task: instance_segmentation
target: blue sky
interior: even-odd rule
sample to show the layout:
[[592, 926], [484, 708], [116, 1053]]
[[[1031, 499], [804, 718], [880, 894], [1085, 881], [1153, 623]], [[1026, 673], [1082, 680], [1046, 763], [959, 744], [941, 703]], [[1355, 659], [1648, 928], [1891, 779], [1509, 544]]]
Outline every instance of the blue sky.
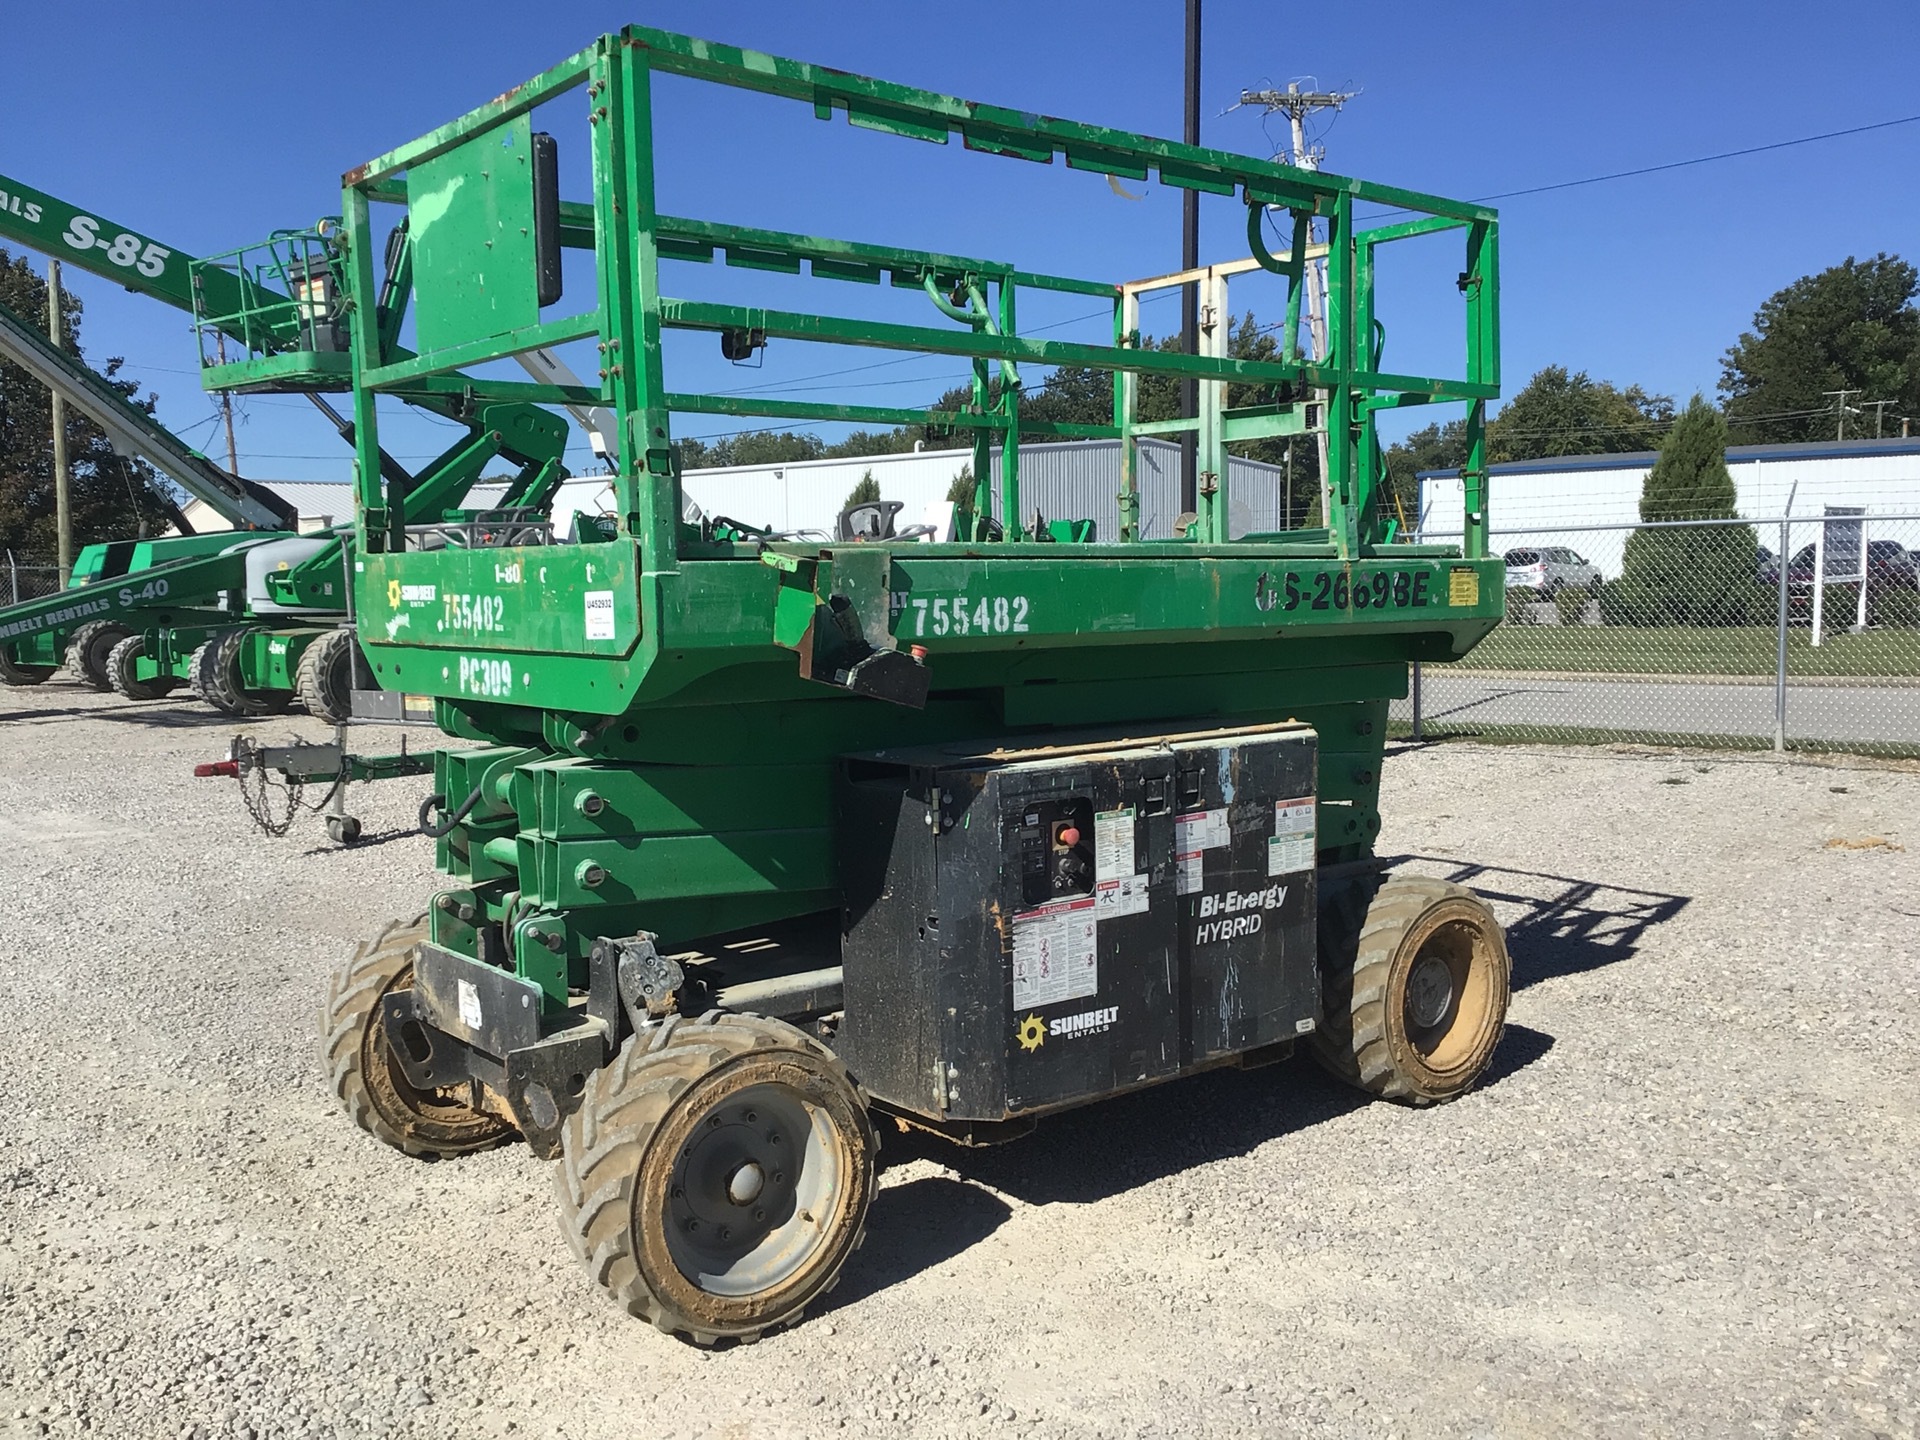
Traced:
[[[471, 108], [623, 23], [639, 21], [974, 98], [1168, 136], [1180, 129], [1180, 3], [919, 5], [866, 0], [626, 4], [411, 3], [312, 7], [175, 4], [138, 7], [73, 2], [13, 8], [0, 101], [0, 171], [198, 254], [224, 250], [337, 210], [340, 172]], [[1790, 4], [1409, 4], [1378, 0], [1359, 18], [1240, 0], [1207, 0], [1203, 84], [1204, 142], [1260, 155], [1276, 148], [1256, 112], [1227, 110], [1242, 89], [1303, 78], [1364, 92], [1322, 134], [1329, 170], [1443, 194], [1473, 198], [1919, 114], [1920, 5], [1883, 0], [1824, 15]], [[1721, 356], [1767, 295], [1806, 272], [1883, 250], [1920, 256], [1920, 123], [1763, 155], [1502, 202], [1506, 391], [1549, 362], [1679, 396], [1714, 389]], [[823, 125], [797, 104], [663, 85], [661, 207], [675, 213], [944, 250], [1110, 280], [1163, 272], [1179, 260], [1179, 193], [1137, 183], [1123, 200], [1099, 177]], [[170, 425], [219, 454], [184, 317], [99, 279], [67, 272], [88, 306], [84, 337], [90, 359], [123, 353]], [[937, 359], [844, 375], [823, 391], [818, 375], [885, 356], [777, 345], [760, 372], [726, 367], [710, 337], [684, 338], [668, 354], [676, 389], [789, 385], [807, 398], [915, 405], [935, 398], [965, 367]], [[1435, 255], [1384, 276], [1391, 368], [1441, 367], [1456, 350], [1451, 256]], [[346, 478], [345, 451], [297, 398], [260, 396], [244, 403], [242, 472], [262, 478]], [[673, 266], [663, 281], [669, 293], [927, 320], [910, 295]], [[1236, 201], [1209, 202], [1203, 212], [1203, 258], [1244, 253]], [[1023, 327], [1095, 339], [1102, 326], [1073, 306], [1023, 313]], [[389, 448], [407, 458], [432, 453], [446, 433], [413, 419], [388, 430]], [[585, 146], [561, 131], [563, 189], [581, 199]], [[712, 435], [734, 423], [692, 416], [678, 433]], [[1178, 302], [1149, 311], [1150, 329], [1175, 328]], [[1235, 307], [1270, 308], [1256, 286]]]

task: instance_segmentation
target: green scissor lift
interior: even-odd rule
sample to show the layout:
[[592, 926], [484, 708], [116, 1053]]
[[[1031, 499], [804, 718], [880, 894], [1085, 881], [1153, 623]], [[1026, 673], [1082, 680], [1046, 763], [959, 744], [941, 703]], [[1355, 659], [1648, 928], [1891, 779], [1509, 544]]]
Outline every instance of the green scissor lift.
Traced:
[[[1373, 1094], [1420, 1104], [1462, 1094], [1487, 1066], [1505, 1015], [1509, 968], [1499, 925], [1460, 887], [1386, 873], [1373, 854], [1389, 701], [1406, 693], [1409, 661], [1457, 658], [1498, 623], [1503, 569], [1488, 553], [1483, 412], [1497, 392], [1497, 216], [1486, 207], [937, 94], [634, 26], [345, 177], [338, 247], [348, 319], [412, 306], [415, 350], [400, 351], [392, 324], [349, 326], [357, 470], [354, 600], [359, 639], [380, 684], [433, 696], [439, 725], [473, 745], [439, 752], [428, 817], [445, 883], [420, 921], [383, 930], [333, 980], [325, 1024], [331, 1083], [361, 1126], [409, 1153], [448, 1156], [522, 1135], [555, 1171], [563, 1225], [596, 1281], [633, 1313], [704, 1343], [792, 1321], [831, 1284], [858, 1241], [875, 1179], [873, 1114], [977, 1143], [1017, 1134], [1045, 1113], [1213, 1065], [1264, 1063], [1304, 1040], [1336, 1073]], [[664, 215], [655, 207], [656, 75], [746, 90], [900, 137], [1243, 198], [1248, 258], [1130, 285], [1044, 274], [1003, 262]], [[670, 427], [677, 413], [958, 426], [974, 435], [977, 487], [957, 540], [801, 543], [685, 520]], [[488, 402], [606, 406], [617, 420], [616, 525], [560, 545], [536, 527], [503, 544], [434, 544], [444, 526], [380, 480], [378, 400], [457, 394]], [[944, 413], [674, 390], [662, 358], [666, 330], [716, 333], [730, 358], [776, 343], [827, 342], [971, 360], [974, 403]], [[1132, 459], [1123, 468], [1119, 535], [1063, 544], [1024, 528], [1018, 437], [1133, 438], [1198, 430], [1198, 510], [1175, 541], [1143, 539]], [[1466, 403], [1469, 448], [1464, 545], [1408, 544], [1383, 512], [1378, 412], [1449, 399]], [[1382, 247], [1437, 234], [1457, 242], [1464, 364], [1434, 379], [1384, 370], [1373, 278]], [[1231, 536], [1227, 446], [1324, 428], [1329, 462], [1320, 526]], [[1327, 230], [1327, 353], [1246, 361], [1225, 351], [1227, 281], [1257, 269], [1283, 277], [1296, 322], [1313, 220]], [[714, 262], [923, 295], [924, 324], [675, 298], [672, 275]], [[1020, 364], [1093, 366], [1115, 375], [1111, 424], [1044, 424], [1021, 418]], [[1140, 296], [1191, 281], [1215, 317], [1197, 356], [1142, 345]], [[1110, 343], [1022, 335], [1015, 301], [1051, 292], [1112, 306]], [[487, 364], [525, 349], [594, 344], [598, 383], [557, 387], [488, 378]], [[1141, 424], [1134, 394], [1146, 374], [1198, 380], [1196, 420]], [[585, 98], [589, 123], [569, 139], [591, 194], [560, 196], [548, 120]], [[592, 292], [562, 304], [565, 249], [592, 263]], [[268, 357], [228, 363], [219, 384], [272, 374]], [[396, 279], [388, 246], [398, 216], [407, 222], [407, 271]], [[1365, 204], [1405, 217], [1363, 230]], [[1230, 406], [1229, 381], [1265, 398]]]
[[[294, 515], [270, 490], [230, 475], [174, 436], [21, 318], [0, 311], [0, 356], [22, 366], [102, 425], [121, 452], [145, 458], [240, 532], [110, 542], [82, 548], [68, 591], [0, 610], [0, 684], [40, 684], [66, 662], [83, 681], [138, 699], [155, 698], [186, 682], [208, 703], [232, 714], [256, 714], [285, 709], [297, 696], [315, 716], [337, 723], [348, 718], [353, 690], [366, 678], [347, 624], [347, 534], [296, 537]], [[350, 440], [352, 427], [320, 397], [347, 389], [351, 365], [341, 346], [332, 226], [281, 232], [244, 252], [198, 257], [0, 174], [0, 234], [195, 315], [207, 358], [231, 340], [257, 358], [237, 390], [306, 393]], [[517, 466], [515, 504], [551, 490], [562, 480], [567, 421], [527, 404], [473, 405], [435, 396], [425, 404], [468, 425], [464, 434], [415, 476], [381, 455], [384, 479], [409, 493], [417, 513], [458, 522], [476, 517], [460, 506], [485, 467], [500, 456]]]

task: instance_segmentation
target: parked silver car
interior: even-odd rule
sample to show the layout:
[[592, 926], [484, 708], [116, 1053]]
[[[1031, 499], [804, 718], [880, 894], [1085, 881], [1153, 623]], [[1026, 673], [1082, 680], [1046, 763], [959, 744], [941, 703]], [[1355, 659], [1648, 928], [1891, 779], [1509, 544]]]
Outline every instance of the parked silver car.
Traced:
[[1601, 584], [1603, 577], [1599, 569], [1577, 553], [1564, 547], [1537, 547], [1509, 550], [1504, 555], [1507, 588], [1529, 590], [1551, 596], [1568, 587], [1594, 589]]

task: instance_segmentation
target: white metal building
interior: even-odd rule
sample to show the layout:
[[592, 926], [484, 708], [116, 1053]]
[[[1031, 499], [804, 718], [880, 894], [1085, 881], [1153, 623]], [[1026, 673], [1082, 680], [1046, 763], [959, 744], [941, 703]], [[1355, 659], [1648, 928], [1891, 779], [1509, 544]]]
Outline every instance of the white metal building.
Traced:
[[[955, 478], [972, 463], [972, 449], [953, 449], [686, 471], [683, 477], [684, 492], [706, 512], [781, 531], [822, 530], [829, 533], [850, 492], [870, 470], [884, 499], [903, 501], [902, 524], [921, 523], [943, 507]], [[1093, 519], [1097, 541], [1115, 540], [1119, 532], [1120, 442], [1116, 439], [1021, 445], [1019, 452], [1022, 520], [1030, 523], [1036, 509], [1048, 519]], [[1181, 507], [1181, 454], [1177, 443], [1147, 437], [1137, 441], [1142, 538], [1169, 538]], [[1284, 470], [1279, 466], [1234, 457], [1229, 478], [1230, 533], [1235, 536], [1277, 529], [1283, 512]], [[998, 447], [992, 451], [994, 508], [999, 512]]]
[[[948, 491], [973, 454], [968, 448], [686, 471], [682, 477], [685, 494], [705, 511], [776, 531], [821, 531], [830, 534], [851, 490], [871, 471], [883, 499], [903, 501], [902, 526], [943, 518]], [[1119, 525], [1120, 441], [1096, 440], [1020, 447], [1021, 518], [1030, 522], [1036, 508], [1048, 519], [1093, 519], [1098, 541], [1116, 539]], [[1181, 458], [1178, 444], [1148, 437], [1136, 441], [1143, 538], [1168, 539], [1181, 508]], [[1229, 481], [1230, 534], [1236, 536], [1279, 528], [1287, 477], [1280, 466], [1233, 457]], [[302, 534], [351, 520], [353, 496], [345, 483], [267, 482], [265, 486], [297, 506]], [[557, 533], [568, 537], [574, 512], [612, 513], [612, 483], [602, 476], [568, 480], [552, 504]], [[196, 500], [183, 508], [197, 532], [228, 528], [211, 510]], [[498, 499], [505, 486], [476, 485], [467, 502], [477, 508]], [[993, 452], [995, 511], [999, 506], [997, 447]]]
[[[294, 507], [298, 516], [298, 534], [310, 534], [325, 531], [337, 524], [351, 522], [353, 511], [351, 488], [342, 482], [258, 482]], [[232, 529], [231, 525], [203, 500], [191, 497], [180, 508], [195, 533], [203, 534]]]
[[[1828, 506], [1863, 507], [1868, 538], [1875, 538], [1874, 517], [1920, 515], [1920, 438], [1895, 439], [1729, 447], [1726, 456], [1741, 517], [1759, 523], [1761, 544], [1778, 549], [1778, 523], [1783, 516], [1804, 520], [1822, 515]], [[1638, 523], [1642, 485], [1658, 453], [1638, 453], [1554, 458], [1492, 465], [1488, 479], [1493, 548], [1498, 551], [1531, 544], [1555, 543], [1573, 547], [1611, 578], [1618, 577], [1627, 529], [1592, 529]], [[1421, 533], [1440, 542], [1462, 535], [1463, 487], [1457, 469], [1419, 474]], [[1817, 526], [1804, 524], [1791, 527], [1792, 547], [1812, 543]], [[1889, 536], [1913, 535], [1915, 521], [1889, 522]]]

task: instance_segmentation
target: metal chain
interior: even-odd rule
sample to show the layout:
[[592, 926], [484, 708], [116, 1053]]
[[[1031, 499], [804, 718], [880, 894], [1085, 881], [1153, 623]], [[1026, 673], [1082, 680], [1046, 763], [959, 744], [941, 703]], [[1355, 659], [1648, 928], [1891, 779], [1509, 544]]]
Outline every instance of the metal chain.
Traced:
[[[304, 781], [272, 778], [259, 753], [262, 748], [247, 736], [235, 736], [231, 757], [237, 762], [242, 802], [250, 818], [262, 833], [275, 838], [284, 838], [303, 809], [318, 813], [331, 804], [345, 779], [343, 771], [319, 800], [309, 803], [304, 800]], [[276, 801], [276, 792], [285, 799]]]

